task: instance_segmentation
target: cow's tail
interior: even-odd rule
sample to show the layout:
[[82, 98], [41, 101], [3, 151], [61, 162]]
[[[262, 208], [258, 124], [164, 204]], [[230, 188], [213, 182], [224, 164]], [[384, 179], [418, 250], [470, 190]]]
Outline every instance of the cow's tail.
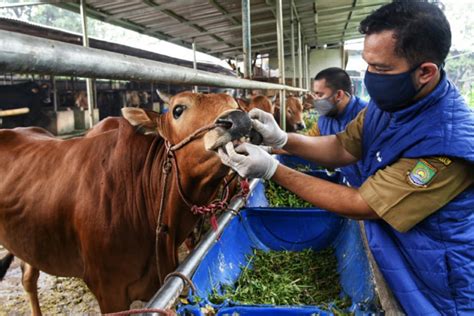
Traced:
[[14, 258], [14, 256], [12, 253], [8, 252], [7, 255], [0, 260], [0, 281], [3, 280], [4, 277], [12, 262]]

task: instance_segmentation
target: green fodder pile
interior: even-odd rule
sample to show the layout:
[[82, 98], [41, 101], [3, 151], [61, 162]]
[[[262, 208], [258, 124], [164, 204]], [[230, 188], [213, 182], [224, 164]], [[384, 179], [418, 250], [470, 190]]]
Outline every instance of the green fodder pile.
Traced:
[[315, 207], [310, 203], [305, 201], [298, 197], [298, 196], [272, 181], [265, 181], [265, 194], [268, 201], [270, 207], [287, 207], [302, 208], [306, 208]]
[[210, 298], [211, 303], [219, 304], [226, 299], [243, 304], [304, 305], [316, 305], [326, 307], [333, 302], [338, 309], [345, 309], [351, 305], [349, 298], [340, 299], [341, 288], [338, 274], [336, 270], [337, 262], [332, 247], [318, 252], [309, 249], [299, 252], [254, 250], [235, 285], [231, 286], [227, 285], [222, 286], [222, 295], [215, 291]]

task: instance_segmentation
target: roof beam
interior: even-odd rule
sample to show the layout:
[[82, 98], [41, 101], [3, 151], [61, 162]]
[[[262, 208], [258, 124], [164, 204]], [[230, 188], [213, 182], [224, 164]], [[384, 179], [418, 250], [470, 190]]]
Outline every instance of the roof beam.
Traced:
[[[188, 23], [190, 22], [191, 27], [196, 29], [201, 32], [205, 32], [208, 31], [204, 28], [196, 24], [180, 15], [177, 14], [173, 11], [166, 9], [162, 10], [159, 10], [163, 13], [175, 19], [181, 23]], [[155, 8], [159, 8], [160, 5], [155, 3], [151, 0], [143, 0], [144, 3], [151, 7]], [[213, 34], [211, 36], [220, 42], [224, 42], [231, 47], [235, 46], [231, 43], [229, 43], [224, 40], [218, 36], [217, 36]]]
[[[147, 6], [149, 7], [144, 7], [126, 11], [121, 13], [110, 15], [106, 18], [105, 22], [109, 22], [115, 20], [120, 20], [120, 19], [129, 17], [133, 15], [145, 14], [164, 10], [171, 7], [176, 6], [177, 3], [186, 3], [186, 1], [184, 0], [176, 0], [169, 3], [161, 4], [157, 4], [156, 3], [154, 7]], [[136, 3], [139, 4], [140, 2]]]
[[352, 11], [365, 8], [379, 6], [388, 3], [392, 1], [381, 1], [381, 2], [365, 4], [361, 4], [361, 5], [355, 7], [351, 5], [347, 6], [332, 7], [332, 8], [327, 9], [317, 10], [318, 14], [323, 15], [328, 15], [332, 14], [345, 13], [348, 11]]
[[[207, 32], [203, 32], [194, 34], [190, 34], [178, 37], [173, 38], [170, 42], [175, 42], [181, 40], [196, 38], [205, 36], [209, 36], [211, 34], [218, 34], [227, 33], [230, 31], [237, 31], [242, 29], [241, 25], [237, 26], [236, 26], [225, 28], [221, 30], [208, 30]], [[276, 23], [276, 19], [272, 19], [270, 20], [266, 20], [253, 23], [252, 24], [252, 28]], [[284, 18], [284, 21], [288, 21], [290, 19], [288, 18]]]
[[[130, 21], [122, 20], [113, 20], [108, 23], [118, 26], [123, 27], [127, 29], [135, 31], [142, 34], [146, 34], [162, 40], [171, 41], [172, 37], [168, 35], [158, 31], [151, 33], [147, 32], [147, 29], [143, 26], [137, 24]], [[92, 18], [105, 22], [106, 18], [110, 15], [86, 6], [86, 10], [87, 16]], [[79, 5], [76, 3], [65, 2], [61, 2], [53, 5], [76, 13], [80, 13]], [[186, 48], [191, 48], [191, 44], [184, 41], [178, 41], [174, 43], [182, 46]], [[203, 47], [199, 47], [200, 51], [208, 53], [209, 49]]]
[[[229, 52], [235, 50], [240, 50], [243, 48], [240, 46], [236, 47], [230, 48], [225, 48], [213, 50], [212, 50], [208, 53], [222, 53]], [[253, 44], [252, 46], [252, 50], [259, 50], [256, 47], [277, 43], [277, 42], [276, 38], [275, 40], [271, 40], [256, 44]], [[285, 42], [289, 42], [290, 40], [289, 38], [285, 38]]]
[[[351, 19], [353, 13], [353, 9], [349, 12], [342, 34], [343, 39], [344, 37], [344, 36], [346, 32], [348, 25]], [[353, 0], [352, 8], [354, 8], [356, 6], [357, 0]]]
[[229, 20], [235, 25], [241, 25], [241, 22], [238, 20], [233, 16], [229, 16], [229, 12], [221, 5], [214, 0], [209, 0], [209, 3], [220, 12]]
[[[198, 24], [202, 22], [209, 22], [209, 17], [207, 16], [200, 19], [195, 19], [189, 22], [182, 22], [182, 24], [188, 25], [194, 23]], [[269, 7], [265, 5], [264, 7], [260, 6], [261, 7], [252, 8], [251, 14], [252, 13], [257, 13], [264, 12], [270, 10], [270, 8]], [[241, 16], [241, 12], [237, 12], [239, 13], [230, 13], [225, 17], [239, 17]], [[187, 38], [192, 39], [190, 38], [196, 37], [203, 36], [201, 31], [201, 33], [190, 34]], [[161, 25], [153, 28], [150, 28], [151, 33], [152, 32], [156, 30], [160, 30], [162, 26]], [[207, 33], [212, 33], [212, 31], [211, 31]]]

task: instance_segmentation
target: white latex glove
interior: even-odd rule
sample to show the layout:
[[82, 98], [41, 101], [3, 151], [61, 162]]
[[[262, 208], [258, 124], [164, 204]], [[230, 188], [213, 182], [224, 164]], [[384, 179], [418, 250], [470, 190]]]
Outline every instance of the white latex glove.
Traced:
[[268, 113], [254, 107], [249, 113], [250, 118], [252, 119], [252, 123], [253, 127], [256, 131], [262, 135], [263, 139], [263, 144], [270, 146], [274, 148], [282, 148], [286, 143], [288, 139], [288, 135], [279, 127], [272, 114]]
[[274, 174], [278, 166], [279, 162], [259, 146], [248, 143], [242, 143], [234, 149], [234, 145], [230, 142], [225, 145], [226, 153], [222, 148], [218, 148], [218, 154], [223, 164], [227, 165], [236, 171], [241, 177], [248, 178], [257, 178], [270, 179]]
[[265, 151], [270, 154], [272, 153], [272, 148], [273, 147], [269, 146], [260, 145], [259, 147]]

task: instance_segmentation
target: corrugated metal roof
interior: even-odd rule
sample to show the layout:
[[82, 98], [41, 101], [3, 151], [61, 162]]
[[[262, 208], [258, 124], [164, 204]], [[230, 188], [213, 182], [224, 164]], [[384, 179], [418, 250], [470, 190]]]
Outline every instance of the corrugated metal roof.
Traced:
[[[117, 1], [105, 0], [86, 0], [87, 14], [92, 17], [106, 22], [122, 26], [133, 30], [190, 48], [194, 39], [198, 50], [221, 58], [238, 56], [242, 55], [241, 0], [150, 0]], [[301, 23], [303, 38], [303, 44], [307, 44], [311, 47], [319, 47], [325, 45], [336, 45], [348, 40], [361, 37], [358, 31], [359, 22], [371, 12], [391, 0], [294, 0], [296, 15]], [[277, 44], [275, 9], [275, 0], [251, 0], [252, 41], [252, 52], [276, 54]], [[289, 52], [291, 34], [290, 8], [292, 0], [283, 0], [283, 8], [285, 43], [285, 51]], [[61, 3], [55, 5], [78, 12], [80, 6], [76, 3]]]

